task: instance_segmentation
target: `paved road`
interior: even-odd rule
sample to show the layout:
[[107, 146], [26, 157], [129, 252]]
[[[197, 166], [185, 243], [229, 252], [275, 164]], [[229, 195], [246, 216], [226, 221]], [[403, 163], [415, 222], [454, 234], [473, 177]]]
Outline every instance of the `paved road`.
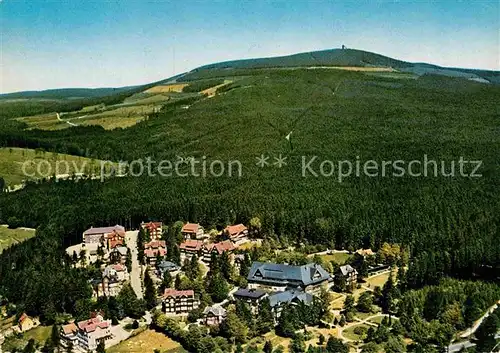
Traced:
[[[465, 347], [466, 348], [473, 347], [477, 344], [471, 342], [468, 340], [449, 345], [448, 349], [448, 353], [452, 353], [460, 351], [461, 349]], [[489, 353], [495, 353], [500, 352], [500, 346], [498, 345], [494, 347], [494, 349]], [[495, 335], [496, 340], [500, 339], [500, 332]]]
[[132, 261], [132, 270], [130, 275], [131, 281], [131, 285], [135, 292], [138, 298], [143, 298], [142, 283], [142, 267], [139, 263], [137, 257], [137, 241], [138, 231], [127, 231], [126, 234], [126, 242], [127, 246], [131, 249]]

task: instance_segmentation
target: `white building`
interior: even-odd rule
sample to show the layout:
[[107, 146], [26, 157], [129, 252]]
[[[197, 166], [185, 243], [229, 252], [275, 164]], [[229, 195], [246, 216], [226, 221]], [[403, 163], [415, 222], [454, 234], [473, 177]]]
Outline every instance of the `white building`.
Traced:
[[101, 315], [97, 315], [97, 316], [88, 320], [78, 322], [77, 324], [73, 323], [63, 326], [61, 330], [61, 343], [66, 349], [71, 343], [74, 348], [78, 348], [85, 351], [96, 351], [99, 342], [109, 340], [112, 336], [110, 329], [111, 325], [111, 320], [104, 320]]

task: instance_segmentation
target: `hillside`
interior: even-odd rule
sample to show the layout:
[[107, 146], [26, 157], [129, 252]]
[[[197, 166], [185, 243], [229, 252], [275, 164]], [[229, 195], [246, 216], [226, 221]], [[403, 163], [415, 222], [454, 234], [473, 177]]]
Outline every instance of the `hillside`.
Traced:
[[30, 99], [34, 98], [41, 99], [68, 99], [87, 98], [108, 96], [135, 88], [137, 86], [127, 86], [129, 87], [113, 88], [97, 88], [93, 89], [89, 88], [75, 88], [53, 89], [38, 91], [26, 91], [4, 94], [0, 94], [0, 99]]
[[[167, 105], [161, 112], [130, 128], [110, 131], [94, 127], [79, 127], [58, 131], [18, 131], [0, 135], [0, 141], [5, 145], [71, 152], [93, 158], [132, 161], [150, 157], [157, 161], [164, 159], [175, 162], [179, 156], [222, 161], [239, 160], [243, 166], [242, 177], [146, 176], [115, 179], [105, 183], [83, 182], [76, 185], [70, 182], [37, 186], [0, 198], [4, 218], [14, 214], [30, 227], [50, 220], [64, 224], [69, 234], [79, 234], [82, 228], [97, 222], [120, 222], [134, 226], [146, 216], [172, 222], [180, 219], [198, 221], [205, 225], [221, 227], [233, 221], [247, 222], [252, 215], [261, 218], [265, 232], [286, 242], [301, 241], [332, 244], [339, 248], [367, 246], [375, 247], [383, 241], [409, 243], [416, 255], [424, 249], [447, 248], [454, 259], [454, 271], [463, 271], [500, 258], [495, 236], [500, 200], [494, 191], [499, 177], [495, 170], [499, 140], [495, 106], [491, 104], [500, 94], [500, 87], [460, 79], [428, 75], [413, 79], [404, 73], [367, 73], [325, 69], [308, 70], [240, 69], [225, 71], [229, 81], [238, 73], [238, 80], [220, 89], [214, 97]], [[346, 177], [340, 182], [336, 177], [302, 176], [302, 158], [317, 158], [314, 167], [317, 172], [321, 161], [366, 160], [422, 160], [425, 155], [435, 160], [444, 160], [447, 168], [461, 157], [470, 160], [482, 160], [482, 178], [446, 177]], [[287, 157], [287, 167], [258, 168], [256, 160], [263, 153], [273, 162], [280, 154]], [[20, 205], [28, 202], [32, 205], [28, 215]], [[292, 131], [293, 151], [285, 136]], [[67, 243], [78, 241], [77, 237], [66, 238]], [[126, 195], [117, 205], [116, 195]], [[464, 249], [477, 254], [482, 256], [468, 256]]]
[[[89, 175], [99, 173], [100, 167], [100, 161], [82, 157], [63, 154], [45, 152], [40, 150], [13, 148], [0, 148], [0, 175], [4, 180], [7, 187], [12, 187], [19, 186], [24, 181], [37, 179], [43, 177], [51, 177], [54, 175], [63, 175], [77, 173], [83, 173]], [[24, 175], [25, 170], [30, 175]]]
[[[142, 221], [149, 219], [162, 221], [167, 228], [179, 221], [198, 222], [207, 229], [221, 230], [229, 224], [253, 224], [268, 251], [287, 248], [304, 249], [316, 247], [344, 250], [368, 248], [378, 251], [387, 243], [409, 252], [408, 270], [404, 284], [408, 290], [440, 284], [446, 276], [475, 280], [474, 285], [448, 286], [444, 289], [462, 309], [473, 297], [475, 320], [498, 296], [493, 284], [476, 280], [497, 276], [500, 263], [498, 232], [500, 225], [500, 207], [498, 161], [500, 142], [497, 101], [500, 94], [500, 86], [440, 75], [421, 75], [395, 70], [351, 70], [328, 67], [246, 68], [200, 70], [186, 75], [172, 85], [162, 82], [135, 89], [106, 107], [111, 112], [127, 105], [154, 104], [165, 99], [161, 109], [148, 115], [147, 119], [126, 128], [107, 130], [100, 126], [73, 126], [59, 130], [40, 130], [40, 121], [18, 122], [19, 111], [13, 108], [3, 121], [17, 123], [0, 129], [0, 143], [7, 155], [15, 147], [37, 149], [49, 160], [53, 152], [69, 154], [85, 158], [132, 162], [129, 176], [96, 180], [50, 180], [36, 184], [30, 183], [20, 191], [0, 194], [0, 223], [38, 228], [36, 236], [11, 247], [0, 254], [0, 291], [10, 302], [51, 322], [62, 312], [76, 314], [76, 304], [92, 296], [89, 286], [90, 272], [63, 264], [64, 248], [82, 242], [82, 232], [88, 227], [121, 224], [128, 229], [138, 229]], [[104, 112], [87, 105], [62, 116], [76, 124]], [[420, 169], [429, 159], [437, 164], [428, 175]], [[404, 175], [395, 175], [395, 161], [403, 161]], [[423, 303], [431, 302], [420, 296], [400, 303]], [[410, 162], [420, 162], [417, 175], [410, 174]], [[427, 320], [442, 319], [437, 310], [424, 310], [433, 313]], [[471, 175], [476, 164], [469, 161], [480, 161], [479, 175]], [[460, 174], [460, 162], [467, 161], [464, 174]], [[117, 347], [131, 343], [144, 344], [142, 337]], [[350, 174], [345, 167], [349, 161], [353, 167]], [[410, 306], [407, 313], [415, 314], [415, 307]], [[159, 164], [168, 167], [159, 174]]]

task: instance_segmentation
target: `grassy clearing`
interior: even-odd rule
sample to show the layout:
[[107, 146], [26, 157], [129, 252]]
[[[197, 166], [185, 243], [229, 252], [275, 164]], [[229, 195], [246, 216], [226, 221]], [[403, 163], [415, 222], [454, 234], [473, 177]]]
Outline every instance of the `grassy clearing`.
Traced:
[[[323, 69], [335, 69], [348, 71], [365, 72], [396, 72], [396, 70], [392, 68], [388, 67], [369, 67], [349, 66], [323, 66], [318, 68]], [[315, 67], [310, 68], [315, 70]]]
[[158, 93], [177, 92], [182, 92], [183, 88], [189, 85], [187, 84], [189, 83], [177, 83], [175, 84], [163, 85], [159, 85], [151, 88], [145, 91], [147, 93]]
[[381, 315], [376, 317], [375, 317], [368, 320], [368, 322], [370, 322], [374, 323], [378, 325], [379, 323], [380, 325], [383, 320], [385, 316]]
[[366, 279], [366, 284], [364, 285], [368, 287], [368, 283], [369, 284], [369, 288], [374, 288], [378, 286], [381, 287], [386, 283], [389, 277], [390, 273], [383, 273], [370, 278]]
[[[0, 176], [3, 177], [7, 185], [10, 186], [21, 184], [23, 180], [39, 178], [44, 177], [46, 172], [49, 168], [45, 160], [50, 164], [50, 171], [49, 175], [60, 174], [71, 174], [74, 172], [82, 172], [86, 174], [91, 174], [91, 172], [98, 172], [100, 169], [100, 161], [90, 159], [71, 155], [48, 152], [38, 151], [32, 149], [12, 148], [0, 148]], [[23, 162], [31, 161], [34, 163], [26, 164], [25, 171], [30, 175], [26, 175], [23, 171]], [[42, 171], [41, 175], [38, 171]], [[40, 167], [37, 172], [38, 166]]]
[[39, 326], [37, 327], [32, 329], [24, 333], [23, 335], [26, 340], [27, 341], [31, 339], [32, 337], [36, 341], [42, 344], [50, 337], [52, 328], [51, 326]]
[[418, 79], [419, 76], [411, 73], [397, 72], [365, 72], [365, 76], [366, 75], [374, 77], [378, 77], [392, 79]]
[[312, 333], [312, 337], [310, 340], [306, 341], [306, 346], [312, 345], [313, 346], [317, 346], [318, 344], [318, 340], [321, 333], [325, 338], [327, 340], [329, 336], [337, 337], [338, 333], [338, 332], [337, 328], [331, 328], [333, 329], [325, 328], [320, 328], [307, 326], [306, 328], [308, 332]]
[[345, 253], [332, 253], [334, 254], [321, 255], [320, 257], [326, 262], [332, 262], [332, 261], [340, 265], [342, 265], [346, 263], [351, 257], [352, 255]]
[[27, 117], [23, 117], [16, 119], [19, 121], [27, 124], [29, 129], [54, 130], [58, 130], [68, 128], [70, 125], [63, 121], [59, 121], [55, 113], [48, 113], [46, 114], [36, 115]]
[[18, 336], [16, 335], [9, 336], [5, 341], [1, 348], [5, 351], [18, 351], [24, 349], [24, 348], [30, 339], [34, 339], [37, 345], [42, 346], [44, 345], [46, 340], [50, 337], [51, 333], [51, 326], [39, 326]]
[[14, 229], [10, 229], [4, 225], [0, 225], [0, 253], [5, 249], [9, 247], [13, 244], [19, 243], [28, 239], [35, 236], [35, 230], [19, 229], [21, 228]]
[[163, 353], [186, 353], [186, 352], [179, 343], [162, 334], [152, 330], [146, 330], [137, 335], [126, 340], [106, 350], [109, 353], [152, 353], [155, 349], [159, 349]]
[[336, 292], [332, 293], [332, 299], [330, 303], [330, 308], [333, 310], [342, 310], [343, 308], [344, 303], [345, 299], [345, 296], [339, 293], [334, 293]]
[[224, 80], [224, 83], [217, 85], [201, 91], [200, 93], [203, 94], [208, 95], [206, 96], [211, 97], [215, 96], [216, 92], [218, 88], [223, 87], [233, 82], [230, 80]]
[[27, 124], [29, 129], [58, 130], [68, 128], [72, 126], [71, 124], [78, 125], [99, 125], [108, 130], [119, 128], [126, 128], [134, 125], [146, 119], [147, 115], [160, 110], [164, 103], [171, 99], [164, 95], [156, 95], [152, 96], [148, 95], [141, 98], [130, 105], [120, 105], [110, 106], [106, 108], [101, 106], [91, 106], [83, 108], [82, 110], [62, 115], [63, 121], [58, 120], [56, 113], [52, 113], [19, 118], [18, 120]]
[[[6, 330], [16, 324], [15, 319], [15, 315], [10, 317], [0, 320], [0, 331]], [[2, 309], [2, 313], [4, 308], [4, 306]], [[1, 227], [0, 229], [1, 231]]]
[[369, 317], [377, 314], [374, 312], [370, 313], [366, 313], [357, 311], [355, 314], [356, 317], [362, 320], [364, 320]]

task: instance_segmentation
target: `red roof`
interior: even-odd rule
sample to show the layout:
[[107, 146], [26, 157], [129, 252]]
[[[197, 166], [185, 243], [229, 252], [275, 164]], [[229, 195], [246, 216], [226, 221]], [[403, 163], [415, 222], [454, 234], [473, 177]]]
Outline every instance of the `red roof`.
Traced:
[[232, 251], [236, 248], [235, 247], [231, 241], [223, 241], [214, 244], [210, 244], [206, 246], [206, 248], [210, 253], [215, 248], [219, 255], [226, 251]]
[[154, 240], [144, 244], [144, 247], [145, 249], [154, 248], [152, 249], [161, 248], [159, 247], [164, 248], [166, 247], [166, 242], [161, 240]]
[[198, 231], [200, 226], [198, 225], [200, 224], [188, 223], [184, 225], [182, 229], [182, 233], [191, 233], [196, 234]]
[[81, 330], [88, 332], [93, 332], [98, 327], [102, 329], [106, 328], [110, 325], [107, 321], [103, 321], [98, 317], [90, 319], [79, 322], [78, 323], [78, 328]]
[[166, 288], [163, 295], [165, 298], [168, 297], [177, 297], [186, 296], [190, 297], [194, 296], [194, 290], [176, 290], [172, 288]]
[[142, 223], [141, 226], [144, 228], [146, 228], [151, 231], [155, 230], [159, 228], [162, 228], [162, 222], [150, 222], [146, 223]]
[[242, 224], [237, 224], [239, 225], [235, 225], [227, 226], [225, 230], [229, 235], [230, 237], [234, 237], [239, 235], [247, 230], [247, 227]]
[[166, 255], [166, 251], [167, 250], [159, 248], [161, 249], [145, 249], [144, 252], [145, 256], [151, 258], [151, 257], [155, 257], [159, 254], [160, 256], [164, 256]]
[[112, 268], [117, 271], [120, 272], [125, 270], [126, 268], [126, 267], [120, 264], [115, 264], [111, 266], [113, 267]]
[[124, 240], [122, 239], [111, 239], [109, 243], [110, 243], [110, 248], [112, 249], [118, 246], [120, 246], [124, 245]]
[[180, 249], [182, 249], [190, 251], [200, 251], [203, 245], [203, 243], [202, 241], [194, 240], [186, 240], [180, 244]]

